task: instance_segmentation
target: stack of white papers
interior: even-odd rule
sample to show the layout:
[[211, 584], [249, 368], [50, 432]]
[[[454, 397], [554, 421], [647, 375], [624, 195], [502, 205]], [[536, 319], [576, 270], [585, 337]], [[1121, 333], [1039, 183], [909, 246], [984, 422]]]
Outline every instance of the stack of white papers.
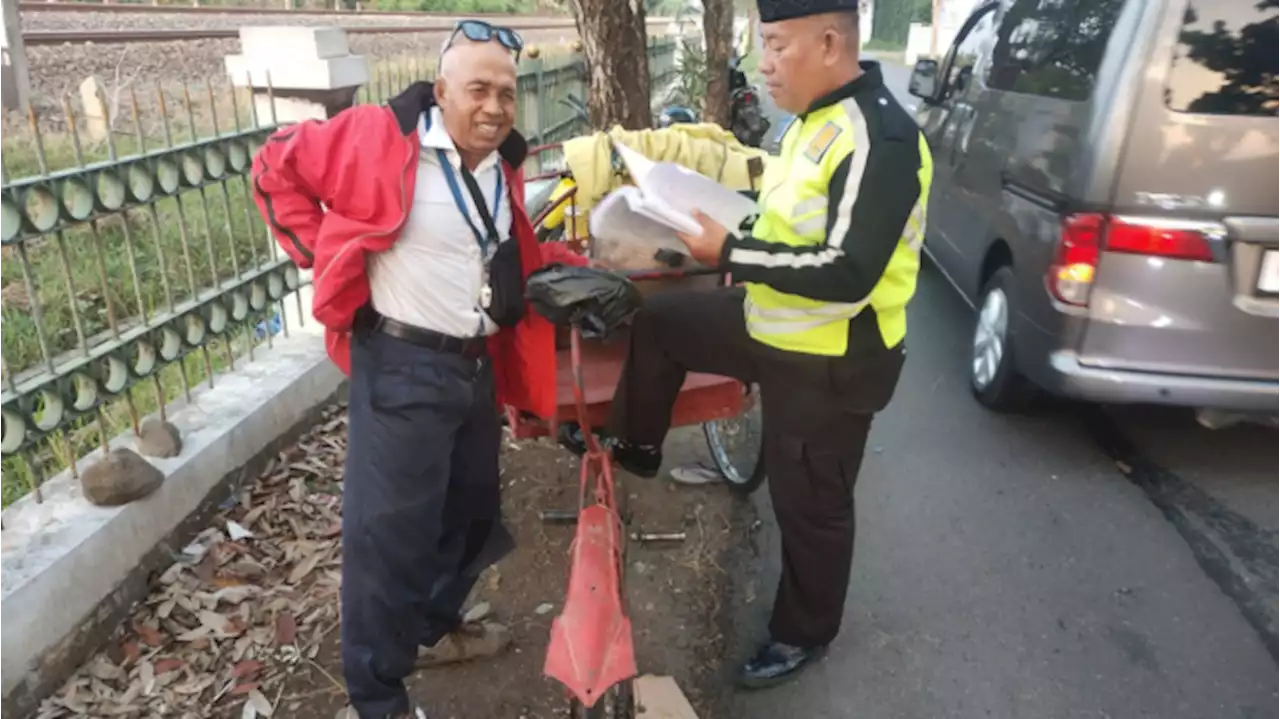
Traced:
[[736, 232], [743, 221], [758, 210], [755, 202], [701, 174], [671, 162], [655, 162], [615, 140], [614, 145], [635, 184], [619, 188], [606, 196], [591, 211], [589, 226], [597, 250], [606, 247], [616, 250], [625, 245], [627, 255], [643, 254], [650, 259], [661, 248], [687, 254], [686, 246], [675, 236], [675, 232], [698, 233], [701, 228], [693, 216], [694, 209], [700, 211], [732, 232]]

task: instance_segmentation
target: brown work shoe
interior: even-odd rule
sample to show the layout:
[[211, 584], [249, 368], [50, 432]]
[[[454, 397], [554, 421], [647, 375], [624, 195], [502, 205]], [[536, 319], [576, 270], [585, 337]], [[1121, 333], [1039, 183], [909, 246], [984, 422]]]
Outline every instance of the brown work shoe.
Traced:
[[420, 647], [417, 662], [418, 667], [430, 667], [494, 656], [508, 647], [512, 640], [510, 630], [504, 625], [494, 622], [472, 622], [463, 624], [456, 630], [446, 635], [433, 647]]

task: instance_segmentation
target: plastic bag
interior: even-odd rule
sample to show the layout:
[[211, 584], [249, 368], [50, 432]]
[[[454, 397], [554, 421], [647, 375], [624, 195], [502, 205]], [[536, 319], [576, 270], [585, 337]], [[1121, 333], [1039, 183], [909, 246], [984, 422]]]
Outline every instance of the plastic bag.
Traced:
[[526, 297], [538, 313], [556, 325], [570, 324], [578, 328], [584, 338], [601, 339], [606, 337], [630, 318], [639, 308], [642, 302], [641, 294], [629, 279], [611, 272], [587, 267], [576, 267], [560, 264], [552, 264], [538, 270], [529, 276], [526, 285]]

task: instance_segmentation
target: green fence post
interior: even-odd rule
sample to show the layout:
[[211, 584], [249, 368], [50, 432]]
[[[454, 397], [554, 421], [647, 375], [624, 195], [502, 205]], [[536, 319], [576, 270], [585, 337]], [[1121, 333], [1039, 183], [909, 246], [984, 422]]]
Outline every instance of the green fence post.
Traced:
[[[545, 100], [546, 92], [544, 72], [544, 62], [542, 58], [538, 58], [535, 62], [535, 72], [537, 100], [535, 104], [537, 111], [535, 120], [536, 124], [537, 140], [537, 144], [544, 144], [544, 132]], [[538, 167], [541, 171], [541, 162]]]

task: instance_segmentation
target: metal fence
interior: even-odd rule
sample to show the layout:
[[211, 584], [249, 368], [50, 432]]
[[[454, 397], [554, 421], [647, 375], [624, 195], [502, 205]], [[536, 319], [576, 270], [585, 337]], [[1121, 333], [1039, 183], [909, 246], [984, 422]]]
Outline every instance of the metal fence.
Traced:
[[[2, 504], [38, 488], [44, 479], [64, 469], [77, 473], [80, 459], [130, 427], [137, 434], [143, 417], [156, 413], [163, 419], [166, 404], [248, 359], [278, 333], [289, 334], [285, 301], [296, 302], [299, 322], [310, 315], [297, 295], [301, 275], [272, 240], [253, 206], [247, 176], [253, 154], [275, 125], [275, 118], [259, 116], [248, 92], [221, 80], [196, 86], [116, 87], [62, 102], [61, 111], [5, 126], [2, 152], [0, 302], [2, 309]], [[518, 125], [534, 144], [556, 142], [586, 130], [561, 99], [569, 93], [585, 98], [585, 71], [579, 56], [527, 60], [521, 65]], [[413, 80], [430, 78], [430, 69], [417, 59], [394, 58], [375, 61], [370, 82], [357, 94], [360, 102], [381, 102]], [[655, 42], [648, 47], [655, 85], [674, 68], [674, 42]]]

